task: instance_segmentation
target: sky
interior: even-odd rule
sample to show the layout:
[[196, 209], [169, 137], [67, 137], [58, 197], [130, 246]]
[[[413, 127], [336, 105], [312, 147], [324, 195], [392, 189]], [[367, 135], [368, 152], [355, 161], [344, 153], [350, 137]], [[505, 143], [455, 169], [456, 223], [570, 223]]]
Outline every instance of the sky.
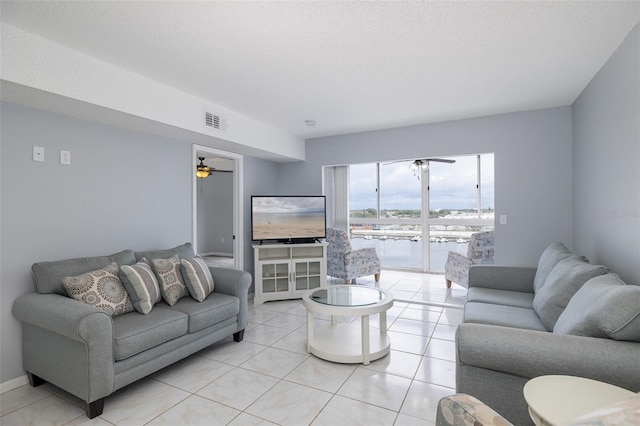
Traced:
[[325, 211], [325, 198], [322, 196], [302, 196], [298, 197], [270, 196], [254, 196], [252, 199], [252, 211], [255, 213], [316, 213]]
[[[476, 180], [477, 182], [476, 155], [455, 157], [441, 157], [456, 160], [453, 164], [434, 162], [429, 162], [430, 210], [448, 209], [452, 210], [477, 208]], [[380, 172], [381, 209], [406, 209], [417, 210], [421, 209], [420, 195], [421, 191], [421, 182], [409, 167], [411, 160], [405, 162], [389, 163], [381, 163]], [[375, 174], [375, 163], [350, 166], [350, 210], [376, 207]], [[494, 208], [494, 161], [493, 154], [483, 154], [481, 167], [482, 171], [482, 208]]]

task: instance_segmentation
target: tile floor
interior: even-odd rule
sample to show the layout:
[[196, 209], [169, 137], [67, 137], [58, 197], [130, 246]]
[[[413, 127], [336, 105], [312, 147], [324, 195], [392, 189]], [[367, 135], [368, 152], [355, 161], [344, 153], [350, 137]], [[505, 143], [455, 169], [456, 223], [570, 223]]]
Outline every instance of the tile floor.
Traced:
[[[26, 385], [0, 395], [0, 422], [3, 426], [18, 425], [270, 425], [398, 425], [434, 425], [437, 401], [443, 396], [454, 393], [455, 381], [455, 353], [454, 334], [462, 316], [462, 310], [396, 302], [388, 313], [388, 332], [391, 337], [391, 353], [367, 366], [359, 364], [340, 364], [324, 361], [306, 353], [306, 311], [300, 300], [267, 302], [259, 307], [250, 306], [249, 324], [243, 342], [237, 343], [228, 338], [184, 360], [124, 388], [107, 398], [103, 414], [92, 420], [86, 418], [81, 401], [48, 383], [35, 389]], [[463, 304], [467, 291], [461, 287], [446, 290], [443, 276], [384, 270], [380, 287], [389, 290], [398, 298]], [[357, 280], [359, 284], [373, 284], [372, 276]], [[316, 321], [328, 323], [329, 318], [317, 317]], [[344, 321], [359, 321], [359, 318], [345, 318]]]

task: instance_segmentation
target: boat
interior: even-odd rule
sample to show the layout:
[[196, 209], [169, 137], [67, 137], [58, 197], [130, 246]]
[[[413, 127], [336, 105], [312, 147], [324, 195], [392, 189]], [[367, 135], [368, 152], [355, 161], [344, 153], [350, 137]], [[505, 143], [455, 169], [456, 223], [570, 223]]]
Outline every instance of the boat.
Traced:
[[439, 240], [435, 237], [430, 237], [429, 241], [432, 242], [436, 242]]
[[418, 242], [422, 240], [422, 237], [420, 236], [415, 236], [411, 238], [411, 242], [412, 241]]
[[371, 240], [372, 238], [372, 236], [371, 235], [368, 235], [364, 236], [364, 239], [367, 240]]
[[386, 240], [389, 238], [385, 235], [383, 235], [378, 238], [381, 240]]
[[456, 243], [466, 243], [466, 240], [462, 239], [463, 238], [458, 238], [456, 241]]

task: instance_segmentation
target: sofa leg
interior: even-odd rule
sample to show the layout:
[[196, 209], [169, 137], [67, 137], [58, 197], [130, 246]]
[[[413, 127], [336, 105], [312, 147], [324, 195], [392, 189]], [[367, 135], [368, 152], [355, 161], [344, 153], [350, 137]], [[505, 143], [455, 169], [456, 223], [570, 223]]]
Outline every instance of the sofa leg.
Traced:
[[241, 342], [243, 339], [244, 333], [244, 329], [233, 334], [233, 340], [236, 342]]
[[452, 283], [451, 280], [447, 279], [446, 280], [446, 284], [447, 288], [451, 288]]
[[46, 381], [38, 376], [29, 372], [27, 372], [29, 383], [31, 387], [36, 387], [46, 383]]
[[105, 397], [104, 397], [90, 403], [87, 403], [86, 410], [86, 414], [89, 419], [92, 419], [96, 417], [101, 415], [103, 412], [104, 407]]

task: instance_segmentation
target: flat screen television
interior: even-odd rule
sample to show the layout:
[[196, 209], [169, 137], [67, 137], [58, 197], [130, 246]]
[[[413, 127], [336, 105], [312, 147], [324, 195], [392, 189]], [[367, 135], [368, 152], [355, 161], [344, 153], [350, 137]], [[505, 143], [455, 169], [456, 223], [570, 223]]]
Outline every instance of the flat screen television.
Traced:
[[293, 243], [313, 242], [326, 237], [326, 201], [325, 196], [257, 196], [253, 195], [251, 199], [251, 225], [252, 241], [271, 241]]

